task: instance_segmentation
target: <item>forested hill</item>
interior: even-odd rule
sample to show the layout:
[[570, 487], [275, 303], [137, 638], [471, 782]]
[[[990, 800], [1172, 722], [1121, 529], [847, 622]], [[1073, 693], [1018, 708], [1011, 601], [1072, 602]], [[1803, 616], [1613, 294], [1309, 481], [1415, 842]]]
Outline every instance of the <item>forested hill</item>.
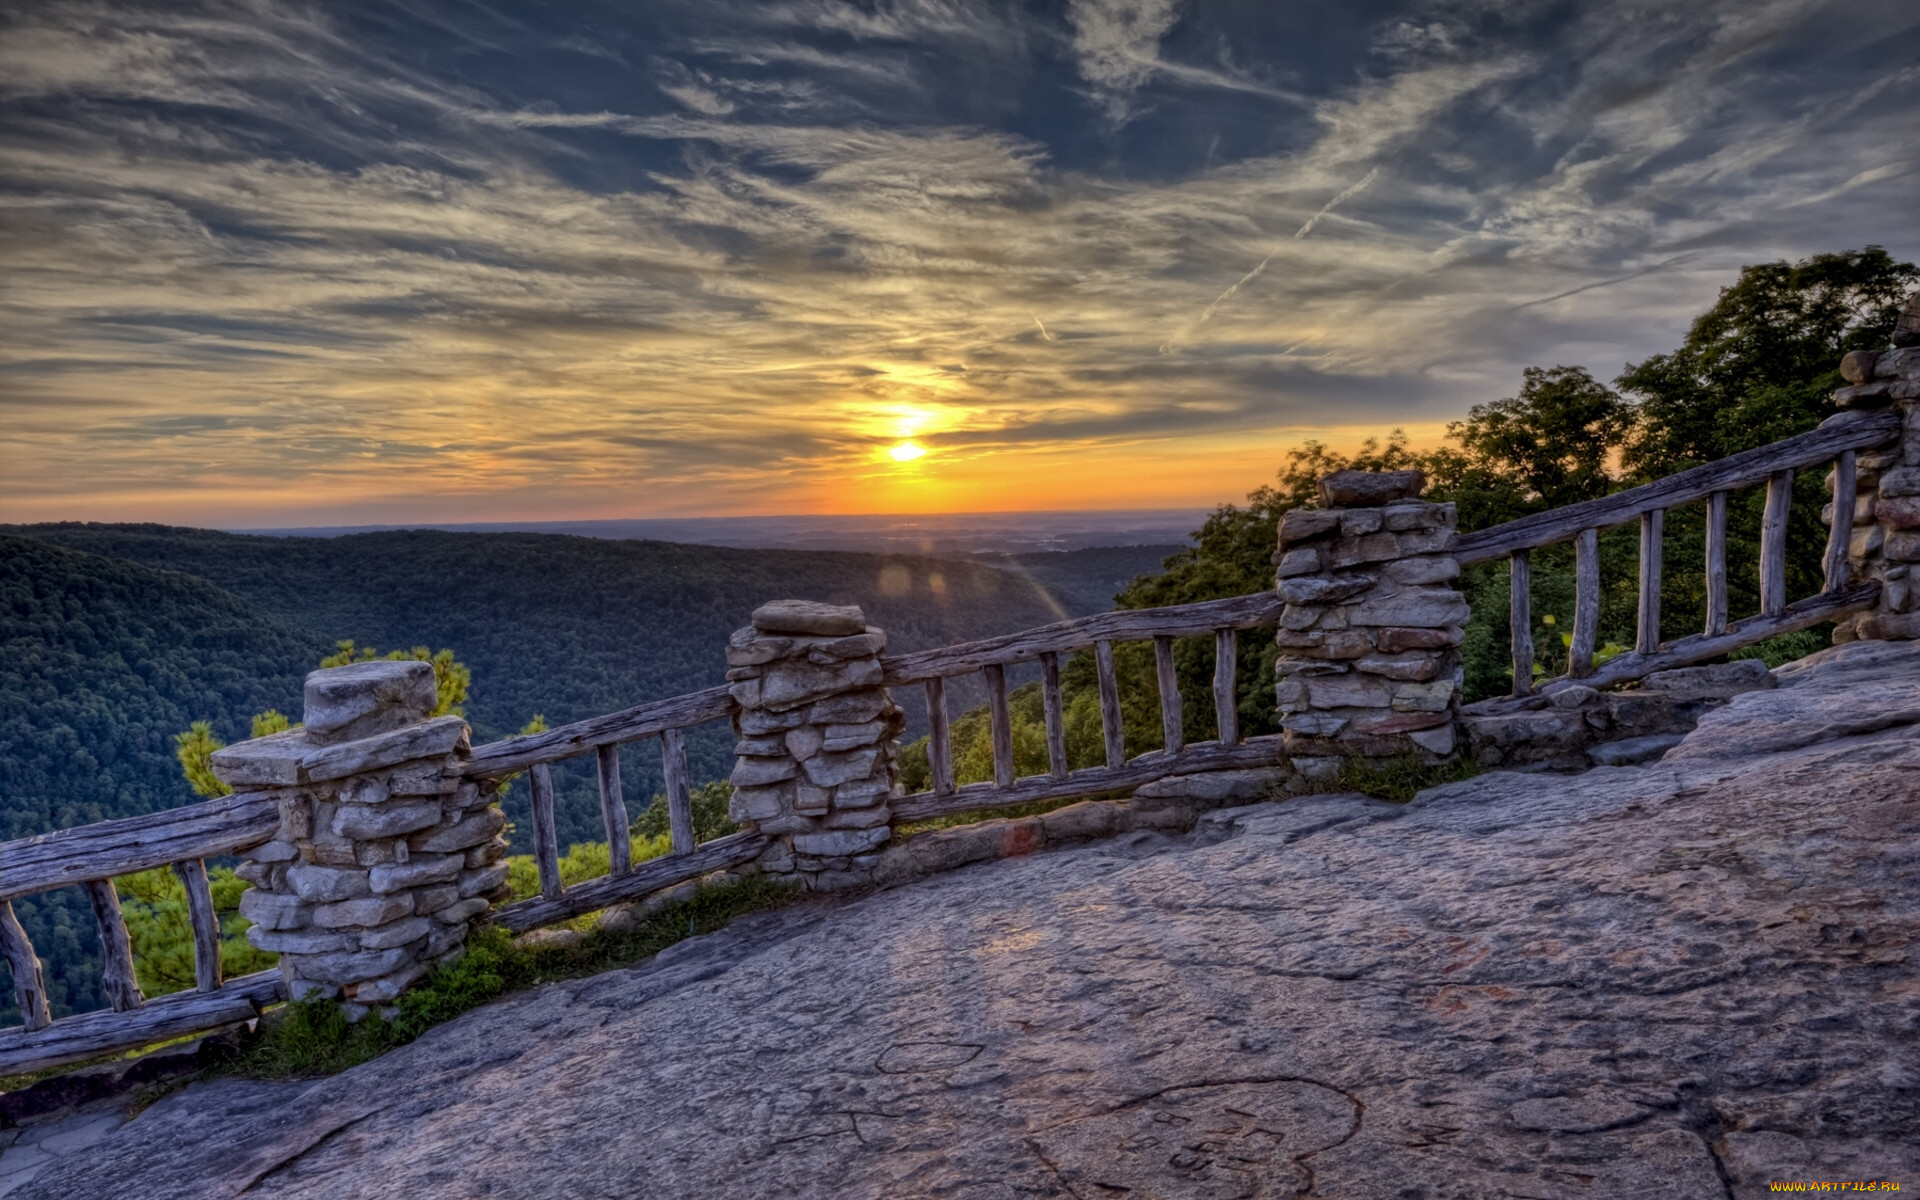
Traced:
[[0, 840], [164, 808], [194, 800], [174, 763], [172, 737], [196, 719], [252, 713], [271, 707], [297, 712], [302, 678], [331, 644], [325, 637], [267, 613], [205, 580], [128, 561], [93, 556], [28, 538], [0, 536]]
[[[791, 596], [858, 604], [889, 634], [892, 652], [933, 646], [1060, 620], [1067, 612], [1044, 586], [1016, 574], [959, 560], [812, 551], [757, 550], [535, 534], [397, 531], [319, 539], [260, 537], [154, 525], [60, 524], [10, 527], [10, 531], [69, 548], [200, 576], [264, 611], [335, 639], [351, 638], [383, 650], [423, 645], [451, 647], [474, 672], [467, 713], [481, 741], [508, 735], [538, 712], [554, 724], [716, 684], [723, 679], [725, 639], [765, 600]], [[222, 735], [243, 736], [244, 713], [237, 724]]]
[[[958, 560], [808, 551], [751, 550], [536, 534], [385, 532], [326, 539], [257, 537], [152, 525], [0, 526], [0, 837], [6, 839], [193, 802], [173, 756], [173, 735], [204, 719], [229, 743], [248, 737], [251, 715], [272, 707], [299, 719], [302, 679], [343, 638], [381, 649], [452, 648], [473, 672], [466, 710], [478, 742], [512, 734], [537, 713], [557, 724], [720, 683], [727, 636], [767, 599], [794, 596], [862, 605], [899, 651], [1013, 631], [1070, 615], [1046, 587], [1014, 572]], [[77, 888], [24, 899], [17, 907], [49, 966], [49, 986], [57, 1013], [100, 1006], [91, 918]], [[569, 762], [555, 772], [562, 843], [602, 839], [591, 766]], [[733, 739], [721, 723], [692, 731], [688, 748], [695, 782], [727, 776]], [[648, 745], [623, 756], [623, 779], [636, 812], [660, 787], [658, 751]], [[524, 826], [524, 786], [508, 797], [507, 811]], [[0, 1025], [13, 1019], [9, 991], [0, 1000]]]

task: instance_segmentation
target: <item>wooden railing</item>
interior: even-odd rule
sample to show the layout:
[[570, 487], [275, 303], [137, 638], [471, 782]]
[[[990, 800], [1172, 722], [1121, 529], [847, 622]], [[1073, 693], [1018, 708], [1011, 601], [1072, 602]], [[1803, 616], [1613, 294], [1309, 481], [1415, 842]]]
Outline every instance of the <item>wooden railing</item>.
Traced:
[[[530, 777], [533, 850], [542, 894], [495, 910], [491, 920], [517, 933], [608, 907], [714, 871], [753, 861], [769, 843], [766, 835], [744, 831], [696, 845], [684, 732], [694, 725], [731, 716], [738, 708], [724, 685], [476, 748], [463, 765], [464, 775], [477, 778], [499, 778], [525, 769]], [[608, 875], [567, 888], [561, 880], [554, 803], [552, 764], [589, 753], [595, 755], [601, 812], [609, 849], [610, 867]], [[670, 853], [637, 866], [631, 862], [630, 823], [621, 785], [620, 749], [624, 744], [658, 738], [668, 807]]]
[[[271, 838], [280, 823], [276, 802], [269, 794], [242, 793], [172, 810], [84, 826], [0, 844], [0, 951], [9, 965], [25, 1026], [0, 1042], [0, 1075], [61, 1065], [136, 1046], [252, 1019], [263, 1006], [283, 998], [281, 975], [277, 968], [223, 982], [220, 959], [220, 929], [203, 860], [254, 846]], [[102, 987], [112, 1008], [54, 1021], [50, 1015], [39, 961], [12, 908], [13, 899], [73, 884], [83, 885], [91, 902], [102, 949]], [[184, 886], [193, 941], [196, 988], [148, 1000], [137, 982], [129, 937], [112, 878], [163, 866], [172, 866]]]
[[[1855, 501], [1857, 452], [1895, 437], [1901, 424], [1898, 412], [1842, 413], [1818, 429], [1595, 500], [1563, 507], [1462, 536], [1456, 555], [1463, 566], [1507, 557], [1510, 563], [1513, 694], [1521, 698], [1535, 693], [1530, 603], [1531, 550], [1559, 542], [1576, 542], [1576, 598], [1567, 674], [1538, 688], [1547, 693], [1579, 683], [1598, 688], [1637, 679], [1652, 672], [1697, 662], [1871, 606], [1879, 592], [1878, 583], [1848, 584], [1848, 558]], [[1706, 622], [1702, 633], [1663, 642], [1660, 610], [1664, 513], [1669, 509], [1702, 500], [1707, 503], [1705, 556]], [[1786, 603], [1786, 535], [1794, 472], [1833, 461], [1833, 515], [1824, 560], [1824, 588], [1816, 596]], [[1597, 666], [1593, 661], [1600, 613], [1599, 530], [1637, 520], [1640, 528], [1637, 628], [1634, 648]], [[1760, 614], [1729, 622], [1726, 570], [1726, 521], [1728, 493], [1761, 483], [1767, 487], [1759, 561]]]
[[[1241, 738], [1235, 704], [1238, 630], [1277, 623], [1283, 604], [1275, 592], [1162, 608], [1115, 611], [991, 639], [883, 659], [884, 683], [896, 687], [918, 683], [924, 687], [928, 713], [931, 790], [893, 801], [895, 821], [908, 821], [1136, 787], [1167, 775], [1270, 765], [1284, 758], [1280, 737]], [[1115, 642], [1152, 640], [1164, 747], [1130, 759], [1126, 755], [1113, 651]], [[945, 683], [951, 678], [978, 671], [985, 678], [994, 776], [990, 783], [955, 785]], [[1060, 655], [1090, 647], [1094, 650], [1106, 765], [1069, 770], [1060, 682]], [[1007, 666], [1039, 661], [1049, 767], [1046, 775], [1016, 778], [1006, 679]], [[1173, 647], [1175, 637], [1212, 636], [1215, 647], [1215, 669], [1212, 685], [1218, 739], [1186, 746]]]

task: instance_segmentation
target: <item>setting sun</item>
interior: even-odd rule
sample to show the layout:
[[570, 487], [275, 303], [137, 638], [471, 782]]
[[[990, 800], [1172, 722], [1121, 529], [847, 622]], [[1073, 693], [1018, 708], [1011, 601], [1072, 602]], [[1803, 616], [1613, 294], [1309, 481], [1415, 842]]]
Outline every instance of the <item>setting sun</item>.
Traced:
[[911, 441], [902, 441], [891, 448], [889, 452], [891, 457], [898, 462], [909, 462], [923, 457], [926, 453], [924, 449]]

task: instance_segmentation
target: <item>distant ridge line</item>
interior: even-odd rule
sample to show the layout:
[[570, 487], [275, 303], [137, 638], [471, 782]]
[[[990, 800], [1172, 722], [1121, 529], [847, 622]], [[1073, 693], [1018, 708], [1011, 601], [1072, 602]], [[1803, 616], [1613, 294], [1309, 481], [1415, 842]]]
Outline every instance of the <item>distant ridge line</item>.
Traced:
[[1113, 546], [1184, 545], [1209, 512], [1198, 509], [1137, 509], [1129, 510], [1053, 510], [989, 513], [651, 518], [562, 521], [485, 522], [443, 522], [227, 529], [229, 533], [279, 537], [332, 537], [412, 530], [477, 533], [532, 533], [570, 535], [615, 540], [651, 540], [742, 548], [844, 550], [910, 553], [945, 553], [1061, 551]]

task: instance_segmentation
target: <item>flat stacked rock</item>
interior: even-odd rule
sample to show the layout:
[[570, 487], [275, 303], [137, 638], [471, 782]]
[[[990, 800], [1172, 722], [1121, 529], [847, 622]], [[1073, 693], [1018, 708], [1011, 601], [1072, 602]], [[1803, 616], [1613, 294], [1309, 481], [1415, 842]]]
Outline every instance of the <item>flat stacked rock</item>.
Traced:
[[[1920, 638], [1920, 582], [1915, 579], [1916, 564], [1920, 564], [1920, 292], [1910, 298], [1887, 351], [1852, 351], [1842, 359], [1841, 372], [1849, 384], [1832, 394], [1835, 405], [1844, 409], [1898, 408], [1905, 415], [1900, 440], [1857, 454], [1856, 498], [1849, 552], [1855, 577], [1880, 580], [1884, 589], [1875, 609], [1848, 617], [1835, 627], [1834, 641]], [[1822, 517], [1830, 525], [1834, 516], [1830, 501]]]
[[239, 900], [253, 946], [278, 954], [290, 996], [338, 996], [354, 1018], [374, 1008], [388, 1010], [401, 992], [462, 949], [470, 923], [507, 895], [503, 815], [494, 803], [496, 790], [461, 779], [456, 766], [468, 749], [469, 729], [460, 717], [429, 718], [436, 696], [433, 668], [425, 662], [374, 661], [313, 672], [306, 681], [305, 726], [223, 749], [212, 757], [215, 774], [237, 789], [270, 791], [278, 801], [281, 823], [273, 839], [245, 852], [237, 874], [252, 885]]
[[881, 683], [886, 634], [868, 625], [861, 608], [782, 599], [761, 606], [728, 644], [730, 692], [741, 707], [734, 719], [737, 736], [731, 818], [779, 838], [759, 863], [763, 872], [800, 877], [813, 889], [828, 890], [864, 885], [890, 836], [891, 800], [897, 775], [895, 739], [905, 718]]
[[1319, 483], [1323, 503], [1365, 506], [1290, 510], [1282, 520], [1276, 556], [1279, 593], [1285, 604], [1278, 633], [1277, 696], [1289, 756], [1309, 778], [1337, 770], [1341, 756], [1382, 758], [1411, 753], [1430, 758], [1452, 754], [1461, 679], [1458, 651], [1469, 612], [1465, 598], [1451, 586], [1458, 577], [1456, 515], [1453, 505], [1418, 500], [1425, 478], [1418, 472], [1336, 472]]

